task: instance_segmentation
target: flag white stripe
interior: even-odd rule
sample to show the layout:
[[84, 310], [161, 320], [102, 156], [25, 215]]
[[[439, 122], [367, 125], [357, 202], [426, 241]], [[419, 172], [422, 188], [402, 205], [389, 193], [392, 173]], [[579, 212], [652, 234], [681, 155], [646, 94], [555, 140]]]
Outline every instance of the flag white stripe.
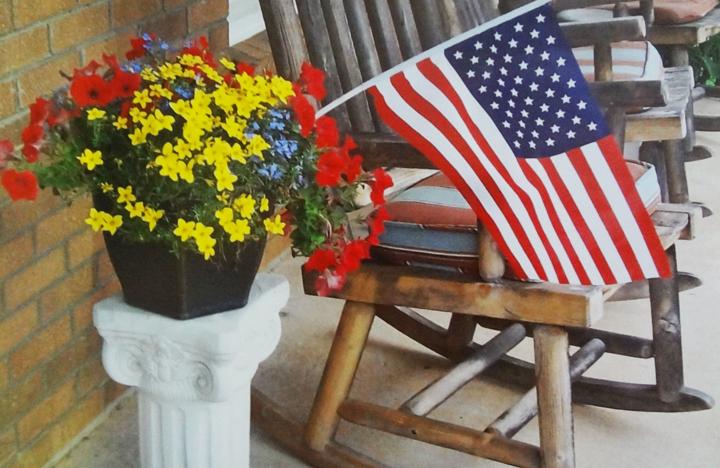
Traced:
[[515, 191], [502, 176], [479, 146], [468, 127], [453, 104], [441, 90], [437, 88], [433, 82], [429, 80], [414, 66], [403, 72], [408, 81], [419, 94], [426, 98], [429, 103], [450, 122], [473, 152], [480, 163], [496, 184], [504, 199], [497, 200], [498, 203], [507, 203], [519, 221], [519, 228], [525, 232], [550, 281], [557, 282], [558, 278], [550, 258], [534, 225], [526, 207]]
[[472, 95], [446, 57], [442, 55], [432, 59], [433, 63], [441, 70], [465, 105], [469, 114], [474, 120], [488, 142], [492, 142], [492, 147], [501, 163], [508, 171], [513, 180], [530, 199], [541, 225], [569, 281], [577, 283], [579, 278], [557, 233], [554, 228], [544, 203], [540, 195], [524, 174], [514, 154], [494, 122], [487, 113]]
[[627, 200], [615, 178], [601, 150], [595, 142], [583, 147], [583, 151], [586, 155], [588, 163], [595, 177], [613, 210], [626, 237], [646, 277], [657, 277], [659, 273], [640, 229], [631, 210]]
[[[560, 154], [549, 159], [558, 172], [572, 197], [605, 258], [618, 283], [625, 283], [630, 281], [630, 275], [603, 221], [600, 217], [583, 183], [571, 162], [568, 154]], [[579, 149], [584, 154], [585, 145]]]
[[474, 192], [485, 209], [495, 222], [501, 235], [523, 270], [529, 278], [538, 279], [538, 275], [517, 238], [512, 228], [493, 198], [488, 192], [473, 170], [453, 145], [433, 123], [417, 112], [407, 103], [390, 82], [386, 81], [378, 84], [376, 88], [391, 109], [395, 113], [411, 127], [415, 129], [423, 129], [421, 133], [424, 138], [433, 145], [464, 178], [470, 189]]
[[582, 237], [577, 230], [575, 226], [575, 222], [566, 210], [565, 206], [552, 183], [545, 169], [539, 160], [532, 158], [526, 160], [527, 165], [538, 177], [546, 189], [563, 228], [568, 237], [571, 244], [588, 277], [593, 284], [603, 284], [604, 280]]

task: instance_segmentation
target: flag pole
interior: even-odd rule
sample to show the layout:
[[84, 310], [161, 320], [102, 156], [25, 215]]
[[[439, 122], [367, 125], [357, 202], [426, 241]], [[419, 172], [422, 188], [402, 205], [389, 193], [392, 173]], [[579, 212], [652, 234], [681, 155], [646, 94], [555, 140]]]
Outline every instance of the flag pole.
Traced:
[[374, 86], [388, 76], [394, 75], [402, 69], [417, 63], [453, 45], [477, 34], [485, 30], [495, 27], [496, 25], [521, 15], [542, 5], [550, 3], [550, 0], [536, 0], [532, 2], [503, 15], [481, 24], [474, 28], [433, 47], [424, 52], [401, 63], [363, 83], [342, 95], [326, 105], [319, 110], [316, 115], [321, 116], [326, 114], [361, 93]]

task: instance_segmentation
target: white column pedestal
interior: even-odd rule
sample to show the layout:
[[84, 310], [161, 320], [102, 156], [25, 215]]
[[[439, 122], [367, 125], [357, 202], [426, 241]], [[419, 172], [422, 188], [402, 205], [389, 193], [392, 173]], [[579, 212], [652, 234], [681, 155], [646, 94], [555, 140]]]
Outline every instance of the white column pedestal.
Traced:
[[286, 304], [289, 294], [288, 282], [282, 276], [271, 274], [258, 274], [252, 289], [248, 304], [243, 308], [185, 321], [178, 321], [126, 305], [118, 295], [100, 302], [94, 306], [94, 323], [104, 340], [102, 355], [104, 367], [114, 381], [138, 388], [140, 453], [142, 468], [222, 468], [248, 467], [249, 460], [250, 384], [259, 363], [272, 353], [280, 338], [279, 310]]

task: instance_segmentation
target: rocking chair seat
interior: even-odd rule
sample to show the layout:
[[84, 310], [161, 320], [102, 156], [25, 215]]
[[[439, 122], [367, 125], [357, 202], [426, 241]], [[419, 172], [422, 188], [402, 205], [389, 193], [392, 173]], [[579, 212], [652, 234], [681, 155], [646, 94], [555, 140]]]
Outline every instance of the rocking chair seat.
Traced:
[[[373, 248], [372, 255], [378, 261], [396, 265], [423, 266], [444, 269], [463, 274], [478, 275], [477, 217], [469, 205], [447, 177], [440, 172], [403, 191], [385, 206], [390, 217], [385, 223], [385, 232], [380, 238], [380, 245]], [[648, 210], [652, 212], [660, 199], [660, 191], [653, 165], [636, 161], [626, 161], [636, 182], [636, 186]], [[506, 267], [506, 275], [510, 274], [511, 269]]]

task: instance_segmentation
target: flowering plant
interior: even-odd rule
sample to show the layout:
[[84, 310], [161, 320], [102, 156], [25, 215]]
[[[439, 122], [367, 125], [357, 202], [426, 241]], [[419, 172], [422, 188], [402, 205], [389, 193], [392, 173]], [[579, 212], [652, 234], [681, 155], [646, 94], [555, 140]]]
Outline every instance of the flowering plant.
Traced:
[[267, 234], [292, 236], [294, 253], [310, 257], [305, 269], [319, 271], [317, 289], [321, 294], [343, 286], [345, 275], [358, 267], [383, 229], [384, 212], [380, 208], [365, 239], [348, 239], [345, 212], [354, 208], [352, 199], [360, 183], [370, 184], [375, 206], [384, 204], [384, 189], [393, 183], [381, 169], [369, 174], [362, 170], [362, 156], [352, 154], [356, 146], [350, 137], [341, 138], [334, 120], [327, 116], [318, 117], [306, 94], [320, 101], [325, 97], [324, 73], [305, 63], [297, 84], [270, 73], [255, 73], [253, 67], [224, 58], [216, 60], [203, 37], [175, 53], [153, 35], [132, 39], [127, 63], [122, 66], [114, 56], [103, 56], [102, 64], [95, 61], [67, 76], [68, 84], [49, 99], [38, 98], [30, 107], [30, 122], [22, 133], [23, 147], [17, 154], [9, 141], [0, 142], [0, 166], [2, 184], [13, 200], [36, 198], [39, 187], [48, 187], [66, 199], [88, 192], [108, 202], [91, 209], [85, 222], [93, 229], [137, 242], [160, 242], [173, 252], [195, 251], [209, 261], [228, 255], [226, 246], [264, 238]]

